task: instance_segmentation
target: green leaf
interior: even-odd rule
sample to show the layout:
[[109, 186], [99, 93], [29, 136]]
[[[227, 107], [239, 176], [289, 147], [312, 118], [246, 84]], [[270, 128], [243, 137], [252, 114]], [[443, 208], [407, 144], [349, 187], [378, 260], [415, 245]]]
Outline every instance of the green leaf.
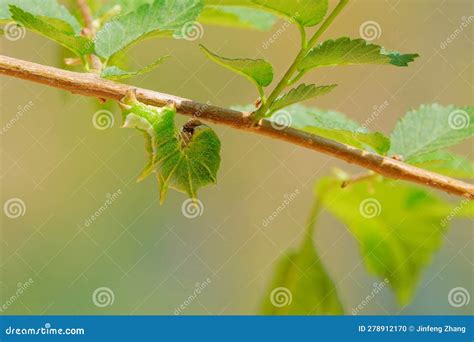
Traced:
[[341, 181], [333, 178], [325, 178], [317, 186], [317, 193], [325, 208], [335, 216], [345, 223], [358, 242], [363, 260], [369, 271], [382, 279], [388, 279], [389, 285], [394, 291], [398, 300], [401, 305], [407, 304], [412, 297], [422, 272], [429, 264], [434, 253], [440, 248], [446, 227], [449, 222], [445, 220], [447, 214], [451, 213], [452, 207], [433, 195], [417, 187], [390, 181], [373, 181], [370, 185], [364, 182], [352, 184], [346, 188], [341, 188]]
[[241, 7], [227, 6], [206, 6], [200, 16], [199, 21], [205, 24], [214, 25], [235, 27], [247, 29], [255, 29], [263, 31], [269, 30], [273, 26], [277, 19], [271, 14], [257, 9]]
[[94, 49], [93, 42], [86, 38], [81, 36], [77, 36], [73, 33], [64, 31], [64, 22], [59, 20], [51, 21], [44, 17], [40, 16], [36, 16], [21, 9], [15, 6], [10, 6], [10, 11], [13, 19], [27, 28], [40, 34], [41, 34], [67, 48], [79, 56], [83, 56], [91, 53]]
[[343, 314], [343, 309], [339, 299], [335, 285], [329, 276], [314, 248], [310, 234], [306, 234], [305, 241], [299, 250], [286, 254], [279, 260], [270, 286], [264, 299], [262, 307], [262, 313], [266, 315], [300, 315]]
[[311, 49], [298, 65], [298, 70], [304, 72], [310, 69], [326, 66], [335, 66], [361, 64], [391, 64], [397, 66], [406, 66], [416, 58], [419, 54], [406, 54], [402, 55], [397, 52], [387, 52], [380, 46], [368, 43], [362, 39], [351, 39], [347, 37], [343, 37], [335, 40], [328, 40]]
[[465, 159], [463, 156], [456, 155], [444, 150], [440, 150], [434, 152], [413, 157], [410, 159], [409, 163], [427, 170], [453, 177], [472, 179], [474, 178], [474, 163]]
[[127, 48], [141, 39], [147, 38], [153, 35], [166, 35], [172, 33], [178, 38], [182, 36], [182, 30], [184, 25], [194, 22], [202, 10], [203, 4], [203, 0], [183, 0], [179, 1], [163, 0], [155, 0], [151, 5], [147, 4], [142, 5], [136, 10], [120, 16], [117, 19], [107, 22], [97, 34], [95, 43], [96, 47], [96, 53], [102, 57], [109, 58], [118, 52]]
[[189, 122], [179, 131], [174, 122], [176, 109], [168, 107], [158, 108], [145, 105], [137, 101], [133, 95], [129, 94], [122, 102], [123, 113], [125, 120], [124, 127], [136, 128], [140, 131], [147, 133], [146, 144], [148, 153], [151, 158], [143, 174], [142, 178], [154, 171], [160, 184], [160, 194], [161, 204], [165, 200], [168, 189], [172, 188], [178, 191], [186, 193], [191, 199], [196, 199], [198, 189], [206, 185], [216, 182], [220, 161], [220, 142], [217, 136], [211, 128], [196, 121]]
[[328, 0], [299, 0], [295, 1], [281, 0], [252, 0], [252, 2], [286, 17], [297, 22], [303, 26], [313, 26], [321, 22], [325, 16], [328, 8]]
[[206, 48], [200, 44], [201, 48], [208, 57], [215, 62], [245, 77], [249, 80], [257, 85], [257, 87], [266, 87], [273, 81], [273, 69], [270, 63], [261, 59], [232, 59], [219, 56], [211, 52]]
[[312, 98], [324, 95], [328, 93], [334, 89], [338, 85], [317, 86], [313, 84], [310, 85], [302, 84], [297, 87], [292, 89], [287, 93], [277, 98], [270, 106], [270, 111], [272, 112], [283, 108], [295, 103], [301, 102]]
[[389, 154], [402, 156], [405, 161], [409, 162], [412, 158], [437, 151], [444, 148], [455, 145], [474, 135], [474, 107], [470, 107], [442, 106], [438, 104], [432, 104], [430, 105], [422, 105], [418, 109], [410, 111], [397, 123], [394, 130], [391, 135], [391, 140], [392, 144]]
[[373, 133], [369, 132], [364, 128], [359, 125], [342, 114], [335, 111], [328, 111], [315, 108], [310, 108], [297, 104], [276, 112], [268, 119], [276, 123], [289, 122], [292, 127], [333, 140], [362, 149], [370, 148], [381, 154], [385, 154], [390, 147], [390, 141], [382, 134], [377, 132]]
[[111, 66], [104, 69], [101, 74], [101, 77], [109, 79], [114, 80], [124, 79], [140, 75], [150, 72], [155, 69], [160, 65], [168, 58], [171, 56], [167, 55], [160, 58], [151, 64], [143, 68], [136, 71], [125, 71], [116, 66]]
[[141, 6], [145, 4], [151, 5], [155, 0], [116, 0], [112, 1], [108, 1], [97, 11], [97, 15], [100, 16], [104, 15], [115, 7], [119, 6], [120, 10], [119, 15], [124, 15], [136, 10]]
[[58, 3], [57, 0], [0, 0], [0, 22], [8, 21], [12, 19], [9, 9], [9, 5], [12, 5], [21, 9], [26, 12], [30, 13], [34, 16], [39, 17], [46, 17], [41, 19], [49, 23], [54, 22], [63, 22], [63, 29], [69, 33], [74, 33], [79, 34], [81, 29], [81, 25], [74, 16], [72, 16], [66, 8]]

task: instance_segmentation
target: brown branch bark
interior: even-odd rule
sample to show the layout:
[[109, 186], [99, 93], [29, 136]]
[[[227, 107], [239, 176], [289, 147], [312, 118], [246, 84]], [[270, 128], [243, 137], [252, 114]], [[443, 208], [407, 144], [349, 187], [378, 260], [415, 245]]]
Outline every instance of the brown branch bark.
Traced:
[[[86, 0], [77, 0], [78, 8], [79, 8], [84, 22], [83, 35], [93, 40], [95, 38], [96, 32], [93, 22], [93, 17], [92, 12]], [[92, 71], [100, 73], [101, 68], [101, 62], [98, 56], [92, 54], [88, 56], [90, 61]]]
[[[452, 194], [474, 200], [474, 186], [470, 184], [448, 177], [421, 169], [391, 158], [385, 157], [324, 138], [291, 128], [273, 127], [269, 121], [263, 120], [254, 125], [249, 118], [250, 113], [231, 110], [197, 102], [187, 99], [146, 89], [135, 88], [137, 97], [141, 102], [159, 107], [173, 102], [179, 113], [197, 118], [274, 138], [330, 155], [342, 160], [374, 171], [386, 177], [398, 180], [403, 180], [420, 184]], [[66, 90], [76, 94], [99, 98], [119, 100], [133, 87], [103, 79], [96, 74], [72, 72], [0, 55], [0, 74], [6, 75]]]

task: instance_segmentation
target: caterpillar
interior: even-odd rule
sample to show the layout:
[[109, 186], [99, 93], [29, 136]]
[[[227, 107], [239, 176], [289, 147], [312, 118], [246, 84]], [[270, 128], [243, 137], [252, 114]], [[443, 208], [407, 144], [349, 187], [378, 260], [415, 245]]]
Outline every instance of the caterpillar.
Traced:
[[142, 180], [152, 173], [156, 174], [160, 190], [160, 203], [164, 203], [169, 188], [185, 193], [192, 199], [196, 201], [198, 189], [209, 184], [215, 184], [217, 180], [217, 174], [220, 164], [220, 141], [215, 132], [210, 127], [193, 118], [178, 130], [175, 124], [176, 107], [172, 106], [156, 107], [143, 104], [137, 100], [135, 90], [131, 90], [119, 101], [123, 117], [123, 127], [137, 129], [145, 138], [145, 146], [148, 157], [148, 162], [138, 180]]

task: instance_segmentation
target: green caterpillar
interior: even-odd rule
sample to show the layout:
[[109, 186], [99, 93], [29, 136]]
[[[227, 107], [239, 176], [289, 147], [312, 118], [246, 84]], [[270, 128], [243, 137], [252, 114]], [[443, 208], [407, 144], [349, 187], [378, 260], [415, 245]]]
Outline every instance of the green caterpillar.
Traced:
[[220, 165], [220, 149], [221, 145], [218, 137], [212, 129], [196, 120], [192, 119], [179, 130], [174, 123], [176, 112], [175, 107], [167, 106], [161, 108], [145, 105], [137, 100], [134, 91], [129, 91], [125, 97], [119, 102], [122, 109], [125, 127], [138, 129], [145, 137], [148, 162], [140, 177], [139, 182], [154, 171], [160, 186], [160, 203], [164, 203], [169, 187], [186, 194], [193, 199], [197, 199], [197, 190], [205, 185], [216, 183], [218, 170]]

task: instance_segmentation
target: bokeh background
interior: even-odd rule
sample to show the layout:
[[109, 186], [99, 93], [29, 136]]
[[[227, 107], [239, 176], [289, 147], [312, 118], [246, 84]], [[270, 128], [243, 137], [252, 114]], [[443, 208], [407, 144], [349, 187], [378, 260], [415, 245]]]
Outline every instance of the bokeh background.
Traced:
[[[189, 220], [182, 213], [183, 194], [171, 191], [165, 205], [159, 206], [157, 186], [153, 176], [138, 185], [135, 180], [145, 162], [142, 137], [131, 130], [120, 129], [120, 112], [114, 107], [115, 127], [99, 131], [92, 123], [92, 117], [99, 108], [94, 100], [16, 79], [1, 77], [1, 127], [5, 126], [23, 106], [33, 103], [20, 119], [1, 136], [0, 196], [2, 205], [10, 198], [21, 198], [26, 208], [24, 215], [14, 219], [1, 215], [0, 246], [0, 304], [6, 303], [16, 290], [31, 278], [32, 285], [2, 313], [7, 314], [172, 314], [193, 292], [197, 284], [211, 281], [197, 298], [186, 307], [181, 314], [256, 314], [273, 271], [274, 262], [285, 251], [300, 244], [312, 200], [314, 182], [336, 167], [353, 173], [361, 170], [330, 157], [267, 138], [213, 125], [222, 142], [222, 162], [217, 186], [201, 189], [200, 196], [205, 208], [202, 216]], [[398, 51], [419, 53], [421, 57], [408, 68], [373, 66], [330, 68], [311, 73], [303, 80], [320, 84], [339, 83], [337, 90], [308, 104], [338, 110], [361, 122], [365, 121], [377, 107], [388, 101], [386, 108], [368, 127], [388, 134], [405, 111], [424, 103], [473, 104], [473, 21], [443, 50], [440, 45], [473, 13], [473, 2], [468, 0], [353, 0], [322, 38], [358, 37], [361, 24], [373, 20], [380, 24], [382, 34], [374, 42]], [[299, 44], [298, 32], [291, 27], [266, 49], [262, 46], [284, 23], [280, 20], [268, 33], [206, 26], [202, 39], [194, 42], [160, 39], [142, 42], [130, 51], [129, 66], [135, 69], [166, 53], [173, 57], [150, 74], [132, 79], [131, 84], [222, 106], [252, 103], [256, 100], [255, 90], [247, 81], [210, 62], [198, 49], [198, 42], [225, 56], [260, 57], [272, 61], [279, 76], [283, 73], [297, 51]], [[399, 307], [387, 287], [371, 301], [360, 314], [468, 314], [473, 312], [473, 304], [453, 309], [446, 297], [451, 288], [462, 286], [473, 295], [473, 221], [454, 221], [432, 264], [424, 271], [413, 301], [405, 307]], [[338, 288], [339, 294], [348, 314], [368, 295], [379, 280], [369, 275], [361, 262], [356, 241], [342, 224], [327, 213], [322, 214], [315, 240], [317, 249]], [[62, 68], [62, 51], [52, 42], [28, 31], [24, 39], [12, 42], [0, 37], [2, 54]], [[114, 304], [101, 308], [94, 305], [91, 296], [99, 287], [109, 287], [114, 294]], [[301, 193], [267, 228], [263, 222], [295, 189]], [[108, 195], [122, 192], [109, 208], [87, 227], [84, 221], [103, 205]], [[472, 143], [468, 141], [455, 150], [471, 158]]]

